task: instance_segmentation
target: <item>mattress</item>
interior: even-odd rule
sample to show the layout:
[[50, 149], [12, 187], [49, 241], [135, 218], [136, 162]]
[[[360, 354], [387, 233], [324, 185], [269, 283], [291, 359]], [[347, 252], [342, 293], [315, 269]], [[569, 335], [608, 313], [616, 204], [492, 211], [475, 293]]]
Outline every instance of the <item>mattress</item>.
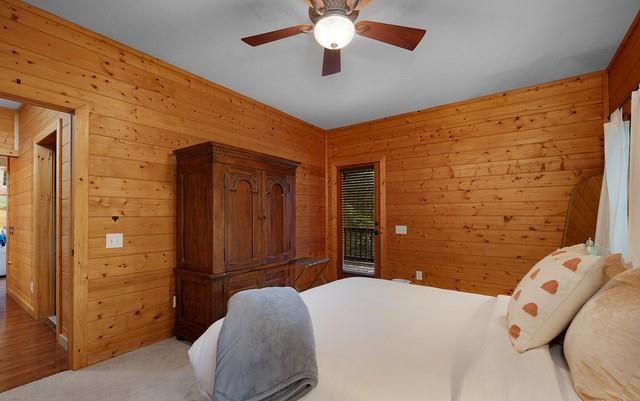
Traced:
[[[384, 400], [477, 401], [574, 401], [566, 396], [568, 390], [559, 377], [548, 347], [543, 347], [521, 354], [513, 350], [505, 329], [508, 297], [492, 297], [374, 279], [348, 278], [315, 288], [301, 294], [311, 314], [316, 342], [319, 384], [311, 393], [304, 397], [304, 401], [380, 401]], [[211, 394], [214, 385], [215, 363], [217, 339], [223, 320], [212, 325], [193, 345], [189, 352], [198, 384], [203, 392]]]

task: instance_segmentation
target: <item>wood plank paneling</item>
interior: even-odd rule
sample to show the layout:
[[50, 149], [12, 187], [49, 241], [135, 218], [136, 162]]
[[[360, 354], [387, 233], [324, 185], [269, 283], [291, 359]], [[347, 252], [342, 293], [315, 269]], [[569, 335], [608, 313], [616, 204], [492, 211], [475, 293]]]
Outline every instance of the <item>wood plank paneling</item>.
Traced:
[[[104, 334], [99, 323], [87, 324], [80, 320], [73, 335], [86, 342], [77, 346], [87, 351], [87, 361], [93, 363], [171, 335], [173, 324], [172, 314], [159, 321], [144, 319], [120, 303], [123, 296], [143, 311], [159, 309], [170, 303], [173, 292], [172, 268], [175, 264], [175, 162], [171, 152], [175, 149], [210, 140], [301, 162], [296, 181], [296, 247], [298, 255], [323, 255], [325, 251], [325, 134], [322, 130], [172, 66], [16, 0], [0, 0], [0, 91], [20, 98], [74, 109], [86, 104], [90, 107], [89, 128], [87, 238], [73, 238], [77, 244], [85, 243], [88, 247], [86, 267], [86, 276], [68, 277], [88, 286], [87, 300], [77, 299], [88, 307], [88, 318], [114, 322], [127, 330]], [[110, 232], [124, 232], [125, 244], [123, 249], [106, 250], [104, 236]], [[16, 213], [28, 220], [27, 212], [17, 208]], [[116, 223], [111, 220], [112, 216], [120, 217]]]
[[611, 61], [607, 70], [608, 74], [609, 86], [608, 90], [609, 96], [609, 113], [624, 104], [629, 102], [629, 97], [632, 91], [638, 88], [640, 81], [640, 10]]
[[[535, 261], [560, 246], [569, 197], [575, 184], [584, 178], [601, 172], [603, 168], [603, 72], [587, 75], [360, 124], [330, 131], [328, 135], [328, 162], [361, 158], [368, 154], [386, 158], [386, 252], [382, 278], [415, 278], [415, 271], [424, 271], [422, 284], [488, 294], [509, 293]], [[408, 225], [408, 235], [394, 235], [394, 225]], [[333, 251], [336, 242], [334, 234], [329, 242]], [[330, 198], [328, 202], [331, 209], [334, 200]]]
[[599, 204], [603, 178], [603, 174], [599, 174], [586, 179], [576, 185], [571, 197], [564, 234], [563, 246], [569, 246], [586, 242], [590, 238], [595, 240]]

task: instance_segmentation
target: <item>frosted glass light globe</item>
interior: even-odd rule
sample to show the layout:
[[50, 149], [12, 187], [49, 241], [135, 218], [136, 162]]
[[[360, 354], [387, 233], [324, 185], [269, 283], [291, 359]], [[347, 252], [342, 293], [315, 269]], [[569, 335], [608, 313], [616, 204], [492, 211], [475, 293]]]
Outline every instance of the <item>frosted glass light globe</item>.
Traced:
[[352, 40], [355, 34], [355, 27], [352, 21], [344, 15], [328, 15], [317, 22], [314, 29], [314, 34], [315, 38], [320, 45], [328, 49], [335, 50], [340, 49], [348, 45]]

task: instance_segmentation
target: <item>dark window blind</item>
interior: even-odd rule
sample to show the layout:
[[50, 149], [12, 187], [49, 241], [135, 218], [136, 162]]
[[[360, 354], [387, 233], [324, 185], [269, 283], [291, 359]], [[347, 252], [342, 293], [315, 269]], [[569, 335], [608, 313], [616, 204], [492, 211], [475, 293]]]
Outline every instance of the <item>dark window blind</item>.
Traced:
[[374, 170], [372, 166], [367, 168], [351, 169], [342, 171], [342, 223], [344, 227], [361, 228], [373, 228], [375, 221], [375, 205], [374, 182]]
[[343, 269], [354, 273], [373, 274], [373, 263], [375, 259], [375, 240], [374, 236], [375, 226], [375, 178], [374, 167], [369, 167], [341, 170], [341, 207], [342, 229], [342, 247]]

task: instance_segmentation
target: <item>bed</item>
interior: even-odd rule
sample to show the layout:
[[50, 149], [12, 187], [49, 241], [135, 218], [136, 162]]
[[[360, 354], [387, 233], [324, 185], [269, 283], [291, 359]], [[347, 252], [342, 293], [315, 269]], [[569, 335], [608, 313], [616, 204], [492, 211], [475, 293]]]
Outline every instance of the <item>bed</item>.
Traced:
[[[368, 278], [348, 278], [309, 290], [301, 294], [312, 318], [316, 344], [319, 384], [304, 400], [309, 401], [447, 400], [474, 401], [580, 401], [570, 382], [560, 349], [551, 350], [545, 346], [520, 354], [514, 351], [507, 335], [505, 320], [509, 297], [504, 296], [492, 297]], [[199, 387], [206, 393], [211, 393], [214, 383], [217, 338], [222, 324], [221, 320], [211, 326], [193, 345], [189, 353]]]

